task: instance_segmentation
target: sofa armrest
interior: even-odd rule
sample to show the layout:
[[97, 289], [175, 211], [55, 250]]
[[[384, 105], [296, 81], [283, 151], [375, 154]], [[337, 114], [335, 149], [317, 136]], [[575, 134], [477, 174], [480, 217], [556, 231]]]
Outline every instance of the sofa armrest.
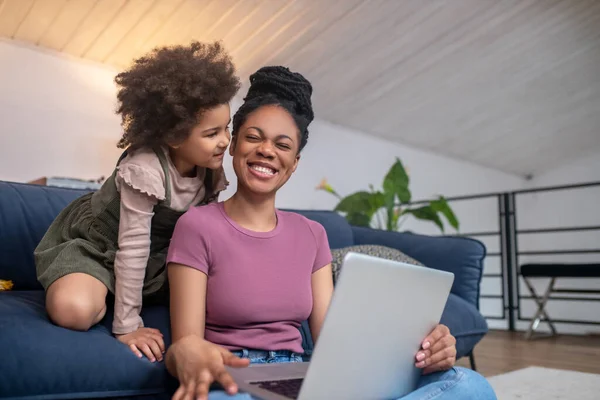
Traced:
[[409, 233], [394, 232], [360, 227], [353, 227], [354, 239], [356, 245], [364, 244], [381, 245], [397, 249], [420, 262], [425, 266], [454, 273], [455, 277], [451, 292], [462, 298], [479, 309], [480, 284], [483, 271], [483, 262], [486, 255], [486, 248], [482, 242], [468, 238], [444, 236], [431, 236]]

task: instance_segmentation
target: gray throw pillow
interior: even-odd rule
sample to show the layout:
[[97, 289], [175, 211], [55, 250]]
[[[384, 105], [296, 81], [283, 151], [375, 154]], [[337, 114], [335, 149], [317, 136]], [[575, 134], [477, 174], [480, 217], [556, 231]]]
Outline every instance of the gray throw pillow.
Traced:
[[356, 245], [352, 246], [331, 250], [333, 259], [332, 262], [334, 284], [336, 282], [341, 270], [341, 265], [345, 257], [348, 252], [354, 252], [396, 261], [402, 262], [419, 266], [424, 266], [423, 264], [396, 249], [379, 245]]

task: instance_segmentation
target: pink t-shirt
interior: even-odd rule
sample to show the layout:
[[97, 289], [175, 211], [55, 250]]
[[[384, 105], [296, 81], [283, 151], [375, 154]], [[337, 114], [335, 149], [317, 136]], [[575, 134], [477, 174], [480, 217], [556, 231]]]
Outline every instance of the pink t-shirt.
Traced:
[[224, 211], [223, 202], [202, 206], [190, 208], [178, 221], [172, 238], [167, 261], [189, 266], [207, 274], [206, 318], [205, 339], [230, 349], [288, 350], [299, 353], [303, 353], [301, 336], [298, 329], [302, 321], [308, 318], [312, 309], [311, 274], [332, 262], [332, 257], [326, 233], [322, 225], [296, 213], [277, 211], [277, 227], [269, 232], [256, 232], [245, 229], [233, 221]]

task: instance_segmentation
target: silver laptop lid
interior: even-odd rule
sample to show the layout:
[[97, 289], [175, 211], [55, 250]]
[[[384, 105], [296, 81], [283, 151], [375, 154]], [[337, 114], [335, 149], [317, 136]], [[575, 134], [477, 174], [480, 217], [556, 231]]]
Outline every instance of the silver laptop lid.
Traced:
[[414, 366], [416, 354], [422, 341], [439, 322], [455, 276], [448, 272], [392, 261], [357, 253], [348, 253], [345, 257], [330, 307], [302, 387], [299, 398], [312, 400], [327, 399], [386, 399], [402, 397], [414, 389], [421, 371]]

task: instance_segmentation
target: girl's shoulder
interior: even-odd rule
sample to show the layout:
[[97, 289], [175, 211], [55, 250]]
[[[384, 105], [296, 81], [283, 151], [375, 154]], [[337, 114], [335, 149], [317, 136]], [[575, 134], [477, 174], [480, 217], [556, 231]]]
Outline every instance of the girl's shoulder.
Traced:
[[165, 188], [165, 174], [163, 166], [159, 157], [155, 151], [151, 149], [139, 149], [132, 153], [126, 155], [120, 162], [117, 167], [117, 187], [121, 187], [124, 184], [138, 191], [151, 196], [159, 200], [164, 200], [166, 191]]

